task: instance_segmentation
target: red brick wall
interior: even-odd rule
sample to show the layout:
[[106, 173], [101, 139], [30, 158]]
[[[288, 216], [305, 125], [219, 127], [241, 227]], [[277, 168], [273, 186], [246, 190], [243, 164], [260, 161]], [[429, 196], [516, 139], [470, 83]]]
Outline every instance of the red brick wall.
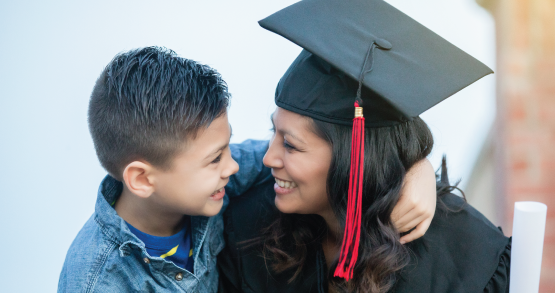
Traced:
[[496, 19], [497, 41], [497, 85], [498, 89], [497, 122], [497, 136], [498, 148], [496, 167], [497, 178], [496, 183], [497, 195], [501, 205], [505, 207], [505, 219], [504, 230], [507, 235], [511, 234], [515, 201], [538, 201], [547, 204], [548, 209], [542, 266], [540, 292], [555, 292], [555, 0], [492, 0], [481, 4], [488, 7]]

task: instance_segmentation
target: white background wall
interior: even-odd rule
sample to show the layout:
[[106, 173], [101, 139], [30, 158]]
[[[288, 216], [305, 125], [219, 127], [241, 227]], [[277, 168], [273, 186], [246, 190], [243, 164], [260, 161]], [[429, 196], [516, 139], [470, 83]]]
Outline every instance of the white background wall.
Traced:
[[[13, 1], [2, 0], [0, 4], [0, 249], [2, 260], [0, 267], [0, 292], [51, 292], [56, 290], [58, 277], [69, 245], [81, 227], [93, 212], [98, 184], [105, 174], [97, 161], [87, 127], [86, 116], [89, 95], [98, 74], [117, 52], [149, 45], [167, 46], [183, 56], [209, 65], [221, 72], [233, 95], [230, 117], [234, 132], [233, 143], [249, 138], [269, 138], [269, 114], [274, 110], [273, 95], [278, 80], [300, 51], [296, 45], [259, 27], [256, 21], [296, 1], [166, 1]], [[494, 117], [494, 77], [488, 76], [422, 115], [435, 134], [436, 148], [430, 159], [437, 167], [442, 153], [448, 154], [452, 179], [467, 177]], [[392, 4], [488, 65], [494, 67], [494, 35], [492, 19], [471, 0], [389, 0]]]

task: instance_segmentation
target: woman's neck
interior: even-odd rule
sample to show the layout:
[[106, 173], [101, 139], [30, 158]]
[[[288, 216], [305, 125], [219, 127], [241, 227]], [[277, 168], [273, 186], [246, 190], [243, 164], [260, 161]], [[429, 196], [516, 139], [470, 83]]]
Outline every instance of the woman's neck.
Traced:
[[327, 225], [327, 231], [326, 236], [322, 241], [322, 247], [325, 257], [328, 268], [330, 268], [332, 263], [334, 262], [337, 257], [339, 252], [342, 239], [339, 238], [341, 234], [341, 228], [337, 219], [335, 215], [330, 208], [329, 210], [320, 214], [325, 221]]
[[337, 237], [342, 234], [341, 233], [341, 228], [339, 222], [336, 217], [334, 213], [331, 209], [331, 208], [326, 211], [319, 214], [325, 221], [327, 226], [327, 229], [329, 236], [336, 237]]

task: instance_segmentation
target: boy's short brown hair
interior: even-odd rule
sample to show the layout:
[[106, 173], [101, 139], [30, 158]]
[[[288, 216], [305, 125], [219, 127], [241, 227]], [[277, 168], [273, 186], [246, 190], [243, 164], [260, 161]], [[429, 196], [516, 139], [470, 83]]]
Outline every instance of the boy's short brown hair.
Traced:
[[210, 67], [178, 56], [171, 50], [158, 47], [147, 47], [118, 54], [105, 68], [96, 82], [91, 95], [88, 112], [88, 123], [98, 158], [101, 164], [111, 176], [121, 181], [124, 167], [133, 161], [142, 159], [158, 167], [166, 169], [171, 167], [171, 160], [187, 138], [194, 137], [200, 129], [207, 126], [226, 111], [230, 97], [226, 84], [219, 73]]

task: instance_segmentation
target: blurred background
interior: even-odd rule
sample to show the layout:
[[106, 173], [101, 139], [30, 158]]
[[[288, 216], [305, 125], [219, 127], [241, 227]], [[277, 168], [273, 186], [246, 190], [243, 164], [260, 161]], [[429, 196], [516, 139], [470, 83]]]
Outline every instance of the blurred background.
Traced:
[[[149, 45], [166, 46], [180, 55], [214, 67], [223, 75], [233, 96], [229, 113], [234, 135], [231, 142], [240, 142], [248, 138], [269, 139], [270, 115], [275, 110], [274, 93], [277, 82], [301, 49], [290, 42], [259, 27], [257, 21], [297, 1], [292, 0], [256, 1], [167, 1], [12, 1], [2, 0], [0, 4], [0, 193], [0, 249], [3, 253], [4, 265], [0, 267], [2, 292], [55, 292], [66, 252], [76, 234], [93, 212], [98, 186], [105, 173], [97, 160], [87, 126], [87, 109], [89, 96], [95, 81], [103, 68], [118, 52]], [[547, 0], [387, 0], [393, 5], [495, 70], [497, 74], [488, 76], [421, 115], [433, 131], [436, 143], [429, 159], [437, 169], [443, 154], [447, 155], [451, 182], [459, 181], [469, 201], [510, 236], [514, 201], [530, 200], [544, 202], [549, 206], [543, 262], [541, 292], [555, 292], [555, 217], [551, 203], [555, 203], [555, 91], [555, 2]]]

